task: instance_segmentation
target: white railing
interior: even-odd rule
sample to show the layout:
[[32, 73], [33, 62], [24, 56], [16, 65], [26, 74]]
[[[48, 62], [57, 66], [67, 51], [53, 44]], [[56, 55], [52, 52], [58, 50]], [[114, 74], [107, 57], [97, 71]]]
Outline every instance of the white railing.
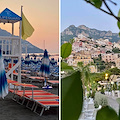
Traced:
[[19, 49], [20, 47], [19, 42], [20, 38], [18, 37], [9, 36], [9, 37], [4, 36], [0, 36], [0, 44], [2, 52], [2, 55], [5, 56], [11, 56], [15, 57], [16, 55], [19, 56]]
[[19, 37], [9, 36], [0, 36], [0, 40], [19, 40], [20, 38]]
[[19, 61], [6, 73], [6, 77], [9, 79], [10, 79], [9, 75], [12, 73], [13, 73], [14, 70], [20, 65], [21, 65], [21, 61]]

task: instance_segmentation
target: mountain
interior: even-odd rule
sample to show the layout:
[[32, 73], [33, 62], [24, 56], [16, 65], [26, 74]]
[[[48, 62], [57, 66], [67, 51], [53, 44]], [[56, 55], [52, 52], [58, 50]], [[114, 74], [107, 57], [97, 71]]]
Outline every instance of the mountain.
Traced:
[[[43, 53], [43, 50], [33, 45], [29, 42], [25, 40], [21, 40], [22, 48], [22, 53], [25, 53], [26, 51], [26, 45], [27, 47], [27, 53]], [[11, 34], [5, 30], [4, 30], [0, 28], [0, 36], [11, 36]]]
[[77, 27], [74, 25], [70, 25], [69, 27], [64, 30], [61, 34], [61, 40], [63, 44], [65, 40], [66, 41], [70, 41], [69, 40], [74, 38], [72, 37], [77, 37], [79, 33], [80, 35], [82, 33], [84, 36], [89, 37], [95, 39], [103, 38], [104, 39], [109, 39], [110, 42], [118, 42], [120, 39], [119, 34], [117, 33], [113, 33], [110, 31], [103, 31], [95, 29], [93, 29], [89, 28], [84, 25], [81, 25]]
[[41, 53], [45, 52], [41, 49], [33, 45], [29, 42], [25, 40], [21, 40], [22, 48], [22, 53], [25, 53], [26, 51], [26, 47], [25, 47], [27, 44], [27, 53]]

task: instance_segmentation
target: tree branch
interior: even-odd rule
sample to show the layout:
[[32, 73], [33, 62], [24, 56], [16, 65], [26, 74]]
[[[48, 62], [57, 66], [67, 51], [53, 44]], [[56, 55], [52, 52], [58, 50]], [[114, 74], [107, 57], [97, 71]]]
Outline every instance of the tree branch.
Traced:
[[[99, 9], [105, 13], [109, 15], [113, 15], [112, 14], [102, 9], [103, 8], [97, 8]], [[95, 7], [94, 4], [89, 1], [85, 0], [85, 1]]]
[[111, 15], [115, 17], [115, 16], [112, 11], [107, 4], [105, 0], [102, 0], [104, 3], [106, 7], [109, 11], [111, 14]]
[[107, 0], [110, 2], [115, 5], [117, 5], [117, 3], [116, 3], [111, 0]]
[[106, 7], [109, 11], [111, 13], [111, 17], [112, 16], [118, 20], [120, 23], [120, 18], [114, 15], [114, 14], [107, 4], [105, 0], [102, 0], [104, 3]]
[[[103, 10], [105, 9], [99, 8], [98, 9], [107, 14], [113, 17], [120, 22], [120, 17], [115, 16], [105, 1], [106, 0], [102, 0], [109, 11], [110, 12]], [[87, 0], [85, 0], [85, 1], [95, 7], [93, 3]], [[111, 2], [114, 2], [110, 0], [108, 0]], [[115, 2], [115, 4], [116, 4], [116, 3]]]

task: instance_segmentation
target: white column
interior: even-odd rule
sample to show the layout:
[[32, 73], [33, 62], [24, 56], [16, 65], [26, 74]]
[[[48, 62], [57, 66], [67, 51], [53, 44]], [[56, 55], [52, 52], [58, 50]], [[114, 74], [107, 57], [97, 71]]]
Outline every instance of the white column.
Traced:
[[[22, 26], [22, 21], [20, 21], [19, 28], [19, 58], [18, 62], [20, 62], [20, 64], [18, 68], [18, 82], [21, 82], [21, 50], [22, 52], [21, 48], [22, 50], [21, 45], [21, 40]], [[22, 7], [24, 6], [21, 6], [21, 18], [22, 16]], [[21, 88], [20, 87], [20, 89], [21, 89]]]
[[[11, 58], [11, 69], [13, 66], [13, 58]], [[11, 74], [11, 80], [13, 80], [13, 71]]]
[[3, 55], [3, 39], [2, 41], [2, 57]]
[[[14, 53], [14, 41], [12, 39], [12, 56]], [[12, 36], [14, 36], [14, 23], [12, 23]]]
[[[12, 56], [14, 54], [14, 41], [12, 39]], [[14, 23], [12, 23], [12, 36], [14, 36]], [[13, 62], [14, 58], [12, 57], [11, 58], [11, 69], [13, 66]], [[11, 78], [13, 81], [13, 71], [11, 74]]]
[[12, 37], [14, 34], [14, 23], [12, 23]]
[[26, 57], [27, 55], [27, 43], [25, 47], [26, 47]]

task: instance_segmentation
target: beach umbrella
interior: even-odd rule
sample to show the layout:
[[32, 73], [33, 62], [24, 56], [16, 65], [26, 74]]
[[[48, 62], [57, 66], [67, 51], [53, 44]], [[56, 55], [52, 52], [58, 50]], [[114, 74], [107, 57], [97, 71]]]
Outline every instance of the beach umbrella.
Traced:
[[24, 61], [24, 59], [25, 58], [21, 57], [21, 61]]
[[47, 86], [46, 82], [46, 78], [49, 77], [50, 73], [50, 63], [48, 53], [46, 49], [45, 48], [44, 55], [42, 61], [42, 63], [40, 69], [40, 75], [45, 78], [44, 86]]
[[50, 66], [49, 68], [50, 64], [49, 66], [50, 63], [48, 53], [46, 49], [45, 48], [44, 55], [42, 61], [42, 63], [40, 69], [40, 75], [44, 77], [49, 77], [50, 71]]
[[25, 64], [29, 64], [28, 65], [30, 64], [30, 59], [29, 54], [28, 54], [25, 59]]
[[33, 63], [36, 64], [37, 64], [36, 56], [35, 55]]
[[19, 60], [14, 60], [15, 65], [18, 61]]
[[41, 63], [41, 61], [39, 57], [37, 61], [39, 63]]
[[57, 62], [53, 59], [55, 58], [51, 58], [50, 64], [55, 65], [56, 63]]
[[1, 49], [0, 51], [0, 98], [3, 98], [4, 100], [4, 98], [8, 93], [8, 85], [6, 77], [6, 74], [3, 61], [1, 53]]
[[30, 61], [32, 64], [33, 60], [32, 57], [31, 57]]

